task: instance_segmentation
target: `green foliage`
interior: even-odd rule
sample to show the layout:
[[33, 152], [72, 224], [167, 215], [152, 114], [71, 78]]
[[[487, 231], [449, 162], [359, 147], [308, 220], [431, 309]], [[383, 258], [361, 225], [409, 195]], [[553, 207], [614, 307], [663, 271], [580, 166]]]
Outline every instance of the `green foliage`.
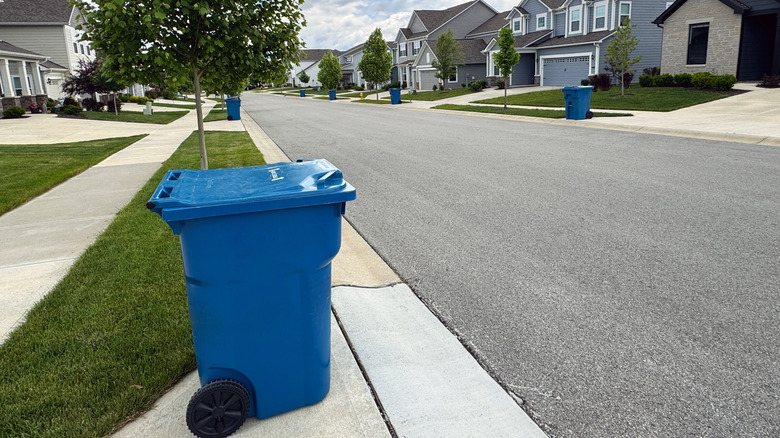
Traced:
[[147, 90], [144, 94], [148, 99], [152, 99], [152, 100], [156, 99], [160, 97], [160, 93], [154, 89], [149, 89], [151, 90]]
[[654, 86], [654, 76], [653, 76], [649, 74], [644, 74], [639, 77], [639, 83], [641, 87], [650, 87]]
[[505, 84], [504, 80], [497, 80], [496, 85], [497, 89], [505, 89]]
[[[438, 87], [435, 83], [432, 88], [432, 91], [437, 91]], [[443, 89], [442, 90], [443, 92]]]
[[434, 52], [436, 58], [431, 62], [431, 66], [436, 69], [435, 77], [441, 80], [442, 85], [441, 90], [444, 90], [444, 83], [457, 72], [456, 67], [463, 64], [463, 55], [459, 44], [455, 39], [451, 29], [448, 29], [445, 33], [441, 34], [437, 40]]
[[468, 84], [469, 89], [474, 92], [482, 91], [482, 87], [479, 81], [473, 81]]
[[81, 106], [75, 105], [65, 105], [63, 108], [63, 114], [72, 116], [76, 116], [81, 115], [83, 110], [82, 110]]
[[688, 73], [682, 73], [674, 75], [674, 82], [676, 86], [681, 87], [691, 87], [692, 85], [692, 75]]
[[310, 80], [311, 79], [309, 75], [304, 71], [301, 71], [298, 76], [299, 81], [300, 79], [301, 84], [307, 84]]
[[637, 48], [639, 41], [631, 32], [636, 26], [632, 24], [629, 19], [626, 19], [616, 32], [612, 40], [607, 47], [605, 56], [605, 60], [610, 63], [614, 71], [618, 74], [618, 78], [622, 78], [621, 85], [621, 94], [624, 94], [625, 82], [625, 76], [629, 73], [633, 74], [631, 67], [640, 61], [642, 56], [631, 58], [632, 52]]
[[341, 70], [341, 66], [337, 58], [329, 50], [321, 60], [319, 66], [320, 67], [317, 79], [328, 90], [336, 88], [341, 80], [342, 76]]
[[382, 86], [382, 89], [386, 91], [390, 89], [391, 88], [400, 88], [401, 86], [401, 85], [400, 81], [396, 81]]
[[592, 91], [608, 91], [611, 87], [611, 76], [606, 73], [598, 73], [600, 74], [588, 76], [588, 83], [583, 85], [589, 85], [594, 87]]
[[780, 87], [780, 76], [774, 76], [765, 74], [762, 79], [756, 86], [762, 87], [769, 88], [776, 88]]
[[47, 108], [52, 108], [56, 107], [57, 103], [53, 99], [49, 98], [48, 99], [46, 103]]
[[361, 72], [365, 80], [374, 84], [382, 83], [388, 80], [392, 66], [392, 56], [382, 35], [381, 29], [377, 28], [371, 34], [363, 47], [363, 56], [357, 67]]
[[20, 118], [25, 114], [25, 110], [22, 108], [18, 106], [13, 106], [3, 111], [3, 118]]
[[506, 78], [512, 75], [512, 68], [519, 62], [520, 54], [516, 52], [514, 48], [515, 40], [512, 31], [509, 27], [504, 27], [500, 30], [498, 42], [499, 51], [494, 54], [493, 57], [494, 64], [499, 68], [500, 75], [505, 78]]
[[694, 87], [701, 89], [707, 89], [712, 87], [713, 74], [706, 72], [699, 72], [692, 75], [692, 80], [691, 82]]
[[722, 74], [724, 75], [715, 76], [712, 81], [712, 88], [718, 91], [726, 91], [731, 90], [736, 83], [737, 79], [734, 75], [728, 74]]
[[675, 82], [674, 77], [670, 74], [660, 74], [662, 75], [653, 76], [653, 84], [658, 87], [670, 87], [675, 86]]

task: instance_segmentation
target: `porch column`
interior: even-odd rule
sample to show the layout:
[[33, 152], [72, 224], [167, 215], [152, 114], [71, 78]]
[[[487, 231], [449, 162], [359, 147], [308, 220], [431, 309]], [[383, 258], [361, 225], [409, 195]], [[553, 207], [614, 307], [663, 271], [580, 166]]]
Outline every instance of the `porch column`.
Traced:
[[13, 85], [12, 85], [10, 72], [9, 63], [8, 59], [2, 59], [2, 62], [0, 62], [0, 75], [2, 80], [2, 84], [3, 92], [6, 97], [11, 97], [15, 96], [14, 89]]
[[44, 88], [41, 79], [41, 74], [39, 65], [36, 61], [33, 65], [34, 65], [33, 81], [35, 89], [35, 95], [45, 94]]
[[27, 79], [28, 72], [26, 66], [26, 62], [24, 61], [20, 61], [22, 69], [21, 76], [22, 76], [20, 81], [22, 85], [22, 95], [31, 95], [31, 91], [28, 84]]

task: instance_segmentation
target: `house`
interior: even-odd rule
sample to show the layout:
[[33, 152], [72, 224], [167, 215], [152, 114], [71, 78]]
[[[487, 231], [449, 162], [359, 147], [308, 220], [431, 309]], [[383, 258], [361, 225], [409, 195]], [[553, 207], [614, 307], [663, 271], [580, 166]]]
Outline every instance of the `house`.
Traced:
[[41, 74], [41, 63], [45, 61], [46, 57], [31, 51], [18, 47], [0, 39], [0, 114], [5, 110], [15, 105], [27, 109], [33, 103], [39, 107], [44, 108], [48, 97], [45, 92]]
[[[58, 98], [62, 93], [58, 86], [66, 73], [74, 72], [77, 68], [80, 60], [89, 61], [94, 60], [96, 55], [89, 42], [81, 39], [83, 33], [75, 29], [77, 25], [84, 22], [81, 12], [67, 0], [0, 0], [0, 40], [41, 55], [51, 62], [44, 67], [45, 82], [53, 84], [47, 90], [49, 97]], [[62, 69], [67, 69], [64, 73]]]
[[[653, 24], [653, 19], [671, 3], [664, 0], [523, 0], [505, 15], [505, 22], [512, 30], [515, 37], [515, 50], [522, 56], [510, 79], [510, 85], [534, 84], [556, 86], [580, 85], [581, 80], [591, 75], [605, 72], [605, 52], [617, 28], [628, 18], [636, 27], [632, 33], [639, 39], [639, 44], [632, 57], [642, 56], [641, 61], [633, 67], [640, 72], [645, 68], [660, 66], [663, 30]], [[498, 77], [498, 70], [493, 62], [493, 55], [499, 50], [495, 36], [484, 50], [487, 56], [486, 75], [494, 79]]]
[[358, 45], [340, 53], [338, 58], [342, 68], [342, 83], [353, 83], [361, 86], [365, 86], [365, 82], [362, 77], [362, 75], [358, 68], [358, 65], [363, 56], [363, 45], [362, 43]]
[[418, 90], [430, 90], [435, 86], [442, 86], [446, 89], [460, 88], [473, 80], [485, 78], [485, 56], [483, 52], [486, 43], [481, 39], [456, 39], [461, 51], [463, 64], [456, 67], [455, 73], [442, 84], [439, 78], [434, 77], [437, 71], [431, 64], [436, 58], [435, 51], [436, 41], [423, 41], [420, 51], [412, 63], [412, 67], [419, 77]]
[[663, 39], [661, 69], [662, 73], [693, 73], [706, 71], [716, 74], [733, 74], [741, 81], [759, 80], [765, 75], [780, 75], [780, 0], [677, 0], [653, 21], [663, 29]]
[[[414, 10], [406, 27], [399, 29], [395, 41], [397, 45], [394, 55], [397, 74], [402, 86], [420, 90], [429, 90], [439, 81], [435, 76], [435, 71], [431, 66], [433, 49], [439, 36], [451, 29], [454, 37], [460, 43], [465, 55], [472, 55], [472, 49], [477, 43], [466, 43], [469, 47], [463, 47], [463, 41], [470, 39], [465, 36], [487, 21], [495, 17], [497, 11], [484, 1], [476, 0], [464, 3], [442, 10]], [[459, 67], [455, 75], [447, 81], [446, 87], [455, 86], [468, 81], [466, 76], [474, 76], [478, 79], [484, 78], [484, 71], [474, 72], [467, 62], [466, 66]], [[479, 41], [483, 49], [486, 43], [477, 37], [474, 41]], [[484, 54], [482, 64], [484, 70]], [[424, 53], [424, 46], [428, 47]]]
[[[292, 87], [303, 86], [309, 86], [318, 87], [322, 85], [317, 79], [319, 71], [319, 63], [329, 50], [334, 56], [338, 57], [342, 54], [339, 50], [323, 49], [307, 49], [301, 51], [300, 63], [291, 67], [288, 80]], [[301, 72], [306, 72], [310, 79], [307, 83], [301, 83], [298, 77]]]

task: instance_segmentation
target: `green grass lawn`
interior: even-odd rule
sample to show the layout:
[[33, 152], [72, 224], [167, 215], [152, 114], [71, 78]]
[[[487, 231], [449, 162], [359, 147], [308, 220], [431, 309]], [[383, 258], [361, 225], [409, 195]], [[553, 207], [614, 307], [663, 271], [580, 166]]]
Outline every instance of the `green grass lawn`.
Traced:
[[[662, 88], [633, 86], [626, 90], [626, 97], [621, 97], [620, 87], [613, 86], [609, 91], [600, 91], [592, 93], [590, 107], [594, 109], [657, 111], [670, 111], [719, 99], [733, 95], [733, 92], [721, 92], [675, 87]], [[563, 108], [564, 104], [563, 94], [561, 90], [548, 90], [508, 96], [508, 104], [513, 105], [551, 107]], [[503, 97], [476, 101], [472, 103], [503, 104]]]
[[[357, 103], [378, 104], [383, 104], [390, 105], [392, 101], [383, 99], [377, 100], [374, 98], [370, 98], [372, 99], [356, 100], [351, 101]], [[412, 103], [409, 101], [405, 102], [408, 103]], [[403, 100], [402, 103], [404, 103]]]
[[[461, 88], [459, 89], [441, 91], [427, 91], [417, 92], [417, 94], [408, 94], [408, 91], [402, 90], [402, 98], [409, 100], [434, 101], [469, 94], [473, 93], [469, 88]], [[384, 99], [390, 99], [388, 96]]]
[[342, 97], [355, 98], [359, 98], [361, 94], [362, 93], [365, 99], [368, 96], [375, 96], [378, 92], [382, 92], [385, 90], [371, 90], [369, 91], [356, 92], [352, 92], [345, 94], [341, 94], [338, 96]]
[[[148, 211], [145, 204], [168, 169], [199, 168], [197, 134], [193, 133], [119, 214], [110, 226], [78, 260], [64, 279], [28, 313], [27, 320], [0, 348], [0, 437], [101, 437], [148, 408], [174, 383], [195, 367], [179, 240], [159, 216]], [[246, 132], [206, 132], [210, 168], [233, 167], [264, 164], [262, 157]], [[182, 406], [182, 422], [186, 407]]]
[[[192, 110], [196, 108], [195, 104], [189, 105], [191, 104], [174, 104], [162, 103], [154, 102], [152, 107], [163, 107], [170, 108], [183, 109]], [[144, 106], [146, 105], [141, 105]]]
[[73, 143], [66, 143], [46, 145], [0, 145], [0, 174], [4, 176], [0, 180], [0, 215], [45, 192], [64, 181], [96, 164], [116, 152], [145, 137], [144, 134], [130, 137], [105, 139]]
[[227, 110], [221, 110], [215, 107], [204, 117], [203, 121], [206, 122], [216, 121], [223, 120], [227, 120]]
[[[548, 118], [565, 118], [565, 110], [528, 109], [522, 108], [508, 108], [505, 110], [501, 107], [444, 104], [433, 107], [431, 109], [437, 109], [496, 114], [500, 114], [524, 116]], [[632, 116], [632, 114], [620, 113], [610, 113], [596, 112], [593, 117], [611, 117]]]
[[141, 112], [131, 111], [121, 111], [117, 116], [112, 112], [100, 111], [102, 112], [85, 111], [81, 113], [83, 117], [90, 120], [142, 123], [163, 124], [168, 124], [180, 118], [189, 113], [189, 111], [177, 111], [155, 112], [151, 115], [145, 115]]

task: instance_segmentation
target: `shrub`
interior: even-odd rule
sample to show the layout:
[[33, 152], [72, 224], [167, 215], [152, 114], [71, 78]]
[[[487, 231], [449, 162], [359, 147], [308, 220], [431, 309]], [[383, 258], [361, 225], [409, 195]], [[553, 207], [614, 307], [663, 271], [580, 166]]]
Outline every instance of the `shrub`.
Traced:
[[130, 100], [130, 95], [124, 94], [123, 94], [119, 96], [119, 99], [123, 102], [129, 102]]
[[675, 85], [674, 77], [670, 74], [664, 74], [652, 77], [653, 83], [656, 87], [671, 87]]
[[486, 80], [483, 79], [478, 81], [483, 89], [487, 88], [489, 84], [488, 83]]
[[132, 95], [128, 97], [129, 101], [129, 102], [136, 103], [140, 102], [139, 101], [139, 97], [134, 95]]
[[81, 107], [77, 105], [65, 105], [63, 108], [63, 113], [67, 115], [76, 116], [81, 115], [82, 111], [83, 111]]
[[160, 93], [159, 93], [154, 89], [150, 89], [145, 92], [145, 97], [152, 100], [156, 99], [160, 97]]
[[26, 113], [24, 109], [18, 106], [13, 106], [3, 111], [3, 118], [20, 118]]
[[654, 77], [648, 74], [644, 74], [639, 77], [639, 83], [641, 87], [650, 87], [654, 86]]
[[175, 100], [177, 96], [177, 94], [175, 90], [171, 88], [167, 88], [162, 92], [162, 96], [164, 99], [171, 100]]
[[692, 85], [692, 75], [688, 73], [682, 73], [674, 75], [674, 81], [676, 86], [681, 87], [691, 87]]
[[471, 81], [468, 86], [473, 92], [477, 92], [482, 90], [483, 89], [482, 85], [480, 81]]
[[146, 97], [139, 97], [137, 103], [143, 105], [144, 105], [150, 100]]
[[[385, 91], [389, 90], [391, 88], [401, 88], [401, 86], [402, 84], [398, 81], [383, 85], [382, 88]], [[403, 88], [407, 87], [406, 86], [406, 82], [403, 83]]]
[[780, 87], [780, 76], [773, 76], [765, 74], [762, 79], [756, 86], [762, 87], [769, 88], [776, 88]]
[[466, 83], [461, 83], [461, 87], [464, 88], [467, 86]]
[[[114, 99], [110, 99], [107, 105], [106, 106], [107, 111], [111, 112], [115, 112], [114, 105]], [[122, 102], [121, 100], [117, 98], [116, 101], [116, 112], [118, 112], [121, 110]]]
[[71, 97], [66, 97], [63, 102], [63, 106], [73, 105], [78, 106], [79, 106], [79, 104], [76, 100]]
[[720, 91], [726, 91], [731, 90], [736, 83], [737, 79], [734, 75], [728, 74], [722, 74], [724, 75], [715, 76], [712, 81], [711, 85], [715, 90]]
[[660, 74], [660, 67], [655, 66], [657, 67], [648, 67], [643, 70], [643, 75], [654, 76], [656, 76]]
[[708, 72], [700, 72], [692, 75], [692, 85], [697, 88], [702, 89], [712, 88], [712, 83], [713, 75]]
[[498, 80], [496, 83], [497, 89], [504, 89], [505, 87], [505, 82], [502, 80]]
[[595, 75], [589, 75], [589, 83], [585, 85], [590, 85], [594, 87], [594, 91], [600, 90], [605, 92], [611, 88], [611, 76], [606, 73], [602, 73]]
[[49, 97], [46, 104], [47, 108], [52, 108], [56, 107], [57, 103], [56, 101], [50, 98]]
[[623, 74], [623, 84], [625, 88], [630, 88], [630, 86], [633, 80], [634, 74], [634, 73], [627, 72]]
[[356, 86], [352, 88], [356, 91], [363, 91], [364, 89], [364, 87], [360, 86]]
[[438, 86], [434, 84], [432, 88], [432, 91], [437, 91], [438, 87]]
[[89, 111], [93, 111], [97, 112], [102, 111], [105, 104], [93, 98], [86, 98], [82, 100], [82, 104], [85, 109]]

